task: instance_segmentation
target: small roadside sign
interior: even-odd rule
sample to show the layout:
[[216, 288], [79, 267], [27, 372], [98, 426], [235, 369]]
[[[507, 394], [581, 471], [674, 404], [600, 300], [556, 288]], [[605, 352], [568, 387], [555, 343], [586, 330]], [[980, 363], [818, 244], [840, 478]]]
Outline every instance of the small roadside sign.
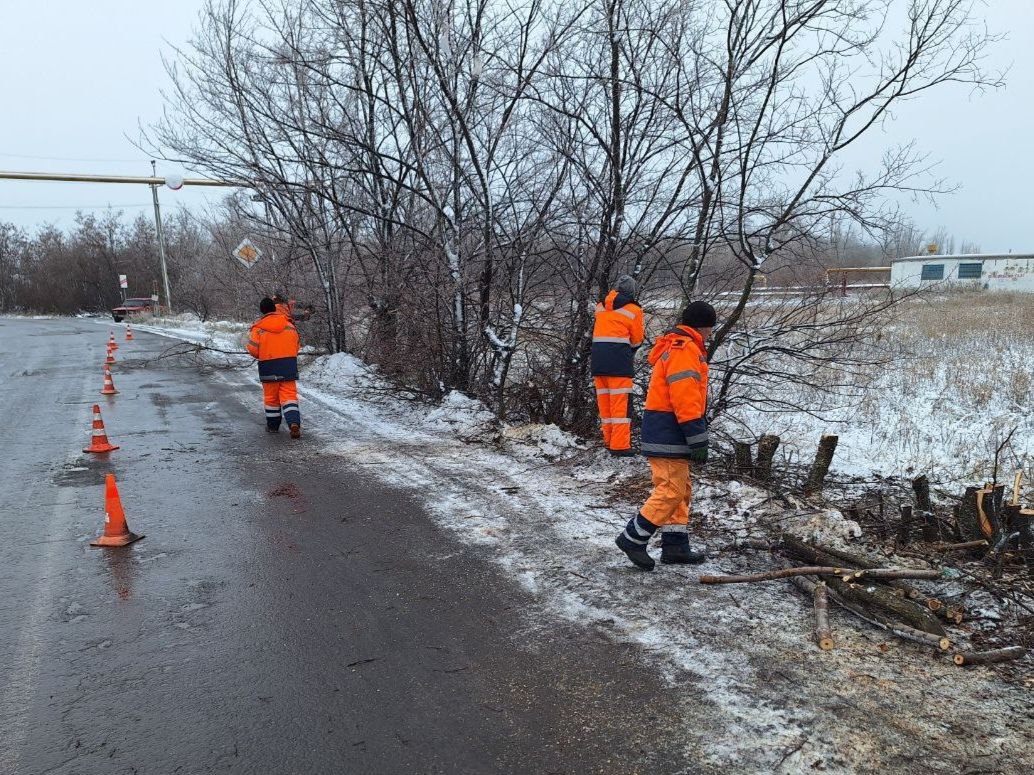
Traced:
[[261, 251], [251, 242], [249, 238], [245, 238], [237, 247], [233, 252], [233, 256], [246, 268], [252, 268], [262, 255]]
[[124, 289], [128, 289], [128, 282], [127, 275], [123, 274], [119, 274], [119, 282], [120, 288]]

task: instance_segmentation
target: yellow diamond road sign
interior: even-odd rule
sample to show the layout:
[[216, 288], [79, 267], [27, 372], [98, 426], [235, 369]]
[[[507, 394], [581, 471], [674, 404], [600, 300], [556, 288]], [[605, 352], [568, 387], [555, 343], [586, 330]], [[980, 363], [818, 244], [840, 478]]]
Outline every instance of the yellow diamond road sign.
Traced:
[[260, 250], [246, 237], [237, 247], [233, 252], [234, 257], [243, 265], [247, 268], [251, 268], [258, 261], [262, 254]]

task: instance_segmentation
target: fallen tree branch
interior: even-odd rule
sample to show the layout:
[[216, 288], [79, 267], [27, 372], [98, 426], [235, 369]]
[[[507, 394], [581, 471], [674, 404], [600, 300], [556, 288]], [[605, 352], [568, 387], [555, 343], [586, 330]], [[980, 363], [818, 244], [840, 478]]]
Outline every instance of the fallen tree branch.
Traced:
[[970, 549], [983, 548], [987, 546], [987, 541], [982, 539], [980, 540], [969, 541], [958, 543], [948, 543], [932, 544], [931, 549], [938, 552], [945, 552], [962, 551]]
[[861, 578], [880, 580], [890, 580], [911, 578], [920, 579], [937, 579], [941, 577], [940, 571], [891, 568], [851, 569], [832, 566], [801, 566], [803, 567], [785, 568], [754, 574], [720, 576], [706, 575], [699, 578], [700, 584], [725, 584], [758, 582], [782, 579], [799, 575], [839, 576], [845, 583]]

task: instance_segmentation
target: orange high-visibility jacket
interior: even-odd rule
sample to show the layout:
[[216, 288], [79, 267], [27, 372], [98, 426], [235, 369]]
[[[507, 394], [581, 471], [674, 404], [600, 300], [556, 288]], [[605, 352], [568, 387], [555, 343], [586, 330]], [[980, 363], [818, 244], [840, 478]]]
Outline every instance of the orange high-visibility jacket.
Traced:
[[266, 315], [254, 324], [251, 331], [247, 349], [258, 361], [260, 381], [267, 382], [294, 380], [298, 379], [297, 356], [300, 345], [298, 333], [291, 321], [282, 313], [274, 312]]
[[642, 344], [644, 336], [643, 310], [632, 299], [612, 289], [603, 302], [597, 304], [591, 351], [591, 372], [593, 376], [607, 376], [630, 377], [634, 375], [633, 365], [635, 348]]
[[649, 361], [653, 369], [644, 408], [641, 432], [641, 451], [646, 456], [696, 459], [708, 446], [708, 431], [706, 417], [708, 366], [703, 337], [693, 328], [680, 325], [667, 332], [657, 340], [649, 356]]
[[276, 304], [276, 312], [282, 314], [293, 322], [296, 303], [295, 299], [289, 299], [287, 302], [281, 302]]

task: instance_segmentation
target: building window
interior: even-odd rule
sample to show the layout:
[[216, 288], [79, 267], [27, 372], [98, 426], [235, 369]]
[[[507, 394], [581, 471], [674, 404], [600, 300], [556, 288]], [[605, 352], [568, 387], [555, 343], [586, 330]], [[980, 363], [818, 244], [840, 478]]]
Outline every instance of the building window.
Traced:
[[944, 264], [926, 264], [922, 266], [921, 276], [921, 280], [926, 281], [938, 281], [943, 280], [944, 274]]
[[958, 270], [958, 277], [960, 280], [967, 279], [980, 279], [982, 274], [982, 262], [975, 262], [973, 263], [960, 263]]

